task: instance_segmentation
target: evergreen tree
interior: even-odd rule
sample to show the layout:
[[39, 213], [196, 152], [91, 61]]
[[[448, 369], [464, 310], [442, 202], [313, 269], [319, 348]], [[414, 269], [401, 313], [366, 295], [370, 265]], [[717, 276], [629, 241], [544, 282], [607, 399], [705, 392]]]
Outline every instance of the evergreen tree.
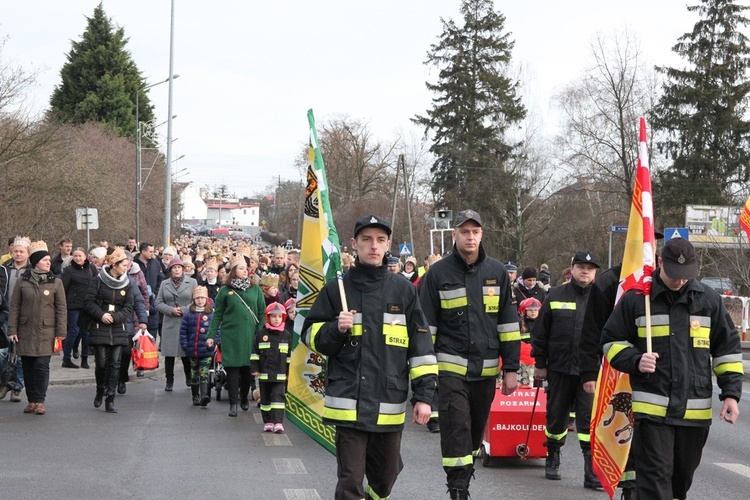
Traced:
[[442, 20], [443, 30], [437, 43], [431, 46], [426, 64], [439, 68], [438, 83], [426, 83], [428, 89], [437, 94], [426, 116], [416, 116], [412, 120], [434, 134], [430, 150], [434, 155], [432, 190], [438, 206], [458, 210], [472, 207], [483, 215], [485, 233], [498, 232], [501, 236], [493, 244], [502, 245], [503, 234], [508, 234], [506, 213], [516, 210], [514, 206], [507, 206], [515, 197], [514, 176], [507, 169], [516, 146], [507, 142], [506, 131], [525, 117], [526, 111], [516, 93], [518, 84], [506, 76], [514, 43], [504, 31], [505, 16], [494, 10], [493, 0], [463, 0], [460, 9], [464, 22], [459, 28], [452, 19]]
[[[135, 108], [136, 92], [146, 84], [125, 46], [127, 42], [123, 28], [114, 26], [111, 19], [107, 17], [101, 3], [95, 8], [92, 18], [88, 18], [87, 27], [80, 40], [72, 42], [72, 48], [67, 57], [67, 62], [61, 69], [62, 83], [54, 89], [50, 103], [53, 114], [58, 120], [79, 124], [91, 121], [102, 122], [114, 128], [119, 135], [134, 137], [136, 127]], [[145, 90], [139, 97], [139, 120], [145, 122], [153, 119], [153, 110]]]
[[745, 119], [750, 88], [746, 73], [750, 61], [748, 39], [741, 31], [750, 23], [744, 14], [748, 8], [733, 0], [701, 0], [701, 4], [687, 7], [689, 11], [697, 12], [700, 16], [692, 31], [681, 36], [672, 50], [684, 58], [689, 65], [685, 68], [656, 67], [666, 77], [664, 92], [657, 105], [652, 123], [655, 129], [663, 133], [665, 138], [657, 144], [673, 161], [671, 168], [659, 173], [657, 180], [659, 196], [655, 201], [667, 223], [684, 221], [684, 204], [730, 204], [738, 202], [732, 191], [748, 182], [750, 171], [750, 123]]

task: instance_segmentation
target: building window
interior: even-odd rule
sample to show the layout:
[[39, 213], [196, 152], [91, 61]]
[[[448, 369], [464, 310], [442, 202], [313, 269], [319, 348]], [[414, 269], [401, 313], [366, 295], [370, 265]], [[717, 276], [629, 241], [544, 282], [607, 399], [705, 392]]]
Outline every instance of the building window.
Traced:
[[243, 215], [247, 215], [247, 210], [245, 209], [243, 209]]

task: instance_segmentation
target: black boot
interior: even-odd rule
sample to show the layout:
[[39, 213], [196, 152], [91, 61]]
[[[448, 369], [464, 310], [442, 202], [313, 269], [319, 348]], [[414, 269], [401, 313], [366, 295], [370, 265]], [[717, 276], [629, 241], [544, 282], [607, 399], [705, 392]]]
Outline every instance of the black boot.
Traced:
[[231, 403], [230, 405], [229, 414], [227, 414], [231, 417], [236, 417], [237, 415], [237, 404], [235, 403]]
[[638, 498], [637, 491], [635, 487], [631, 487], [627, 488], [623, 488], [622, 491], [621, 500], [638, 500]]
[[192, 402], [194, 406], [198, 406], [202, 403], [201, 402], [199, 394], [199, 387], [196, 385], [192, 385], [191, 388], [192, 398]]
[[249, 407], [249, 402], [247, 394], [246, 396], [242, 396], [241, 399], [240, 406], [243, 411], [248, 411]]
[[561, 478], [561, 474], [559, 469], [560, 465], [560, 449], [561, 447], [559, 443], [553, 443], [548, 440], [546, 444], [547, 448], [547, 455], [545, 465], [545, 479], [560, 480]]
[[167, 392], [172, 392], [173, 390], [173, 380], [167, 379], [165, 390]]
[[447, 485], [449, 494], [451, 500], [469, 500], [468, 485], [462, 481], [458, 481]]
[[126, 383], [124, 382], [119, 382], [118, 385], [117, 389], [117, 393], [121, 395], [125, 394], [127, 390]]
[[98, 408], [102, 405], [104, 393], [104, 389], [103, 387], [101, 388], [97, 387], [96, 391], [96, 395], [94, 401], [94, 408]]
[[113, 402], [114, 400], [114, 396], [107, 396], [106, 400], [105, 401], [105, 411], [109, 413], [117, 413], [117, 409], [115, 407]]
[[205, 382], [199, 384], [200, 402], [200, 406], [206, 407], [210, 401], [210, 396], [208, 390], [208, 384]]
[[81, 359], [81, 363], [80, 368], [87, 369], [89, 369], [89, 365], [87, 361], [87, 356], [82, 356]]
[[601, 482], [596, 475], [593, 469], [592, 457], [590, 449], [583, 449], [584, 463], [584, 487], [592, 489], [602, 488]]

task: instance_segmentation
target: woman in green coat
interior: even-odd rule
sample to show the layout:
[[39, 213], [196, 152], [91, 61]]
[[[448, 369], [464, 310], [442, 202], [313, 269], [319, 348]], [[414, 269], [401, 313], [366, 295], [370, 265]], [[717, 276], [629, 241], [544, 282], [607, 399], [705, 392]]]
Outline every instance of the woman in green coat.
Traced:
[[250, 275], [243, 255], [237, 254], [230, 260], [230, 271], [225, 279], [224, 286], [219, 291], [215, 299], [214, 312], [205, 344], [211, 348], [219, 328], [221, 328], [221, 343], [222, 363], [226, 370], [230, 406], [229, 417], [237, 417], [237, 400], [240, 399], [241, 408], [246, 412], [249, 408], [248, 397], [252, 381], [250, 369], [250, 358], [255, 335], [258, 330], [262, 328], [265, 310], [265, 301], [258, 285], [254, 283]]

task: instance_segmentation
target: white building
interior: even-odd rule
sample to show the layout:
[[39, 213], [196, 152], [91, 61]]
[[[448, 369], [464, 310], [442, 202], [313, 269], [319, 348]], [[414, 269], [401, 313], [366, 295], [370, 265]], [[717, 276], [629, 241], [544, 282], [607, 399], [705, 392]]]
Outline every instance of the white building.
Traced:
[[191, 184], [184, 187], [180, 196], [182, 208], [180, 216], [181, 222], [185, 224], [207, 224], [208, 214], [208, 209], [206, 203], [200, 195], [198, 190]]
[[207, 208], [209, 223], [208, 225], [230, 225], [234, 227], [247, 229], [259, 226], [259, 204], [246, 204], [240, 203], [234, 200], [230, 202], [217, 202], [213, 201], [207, 203]]

